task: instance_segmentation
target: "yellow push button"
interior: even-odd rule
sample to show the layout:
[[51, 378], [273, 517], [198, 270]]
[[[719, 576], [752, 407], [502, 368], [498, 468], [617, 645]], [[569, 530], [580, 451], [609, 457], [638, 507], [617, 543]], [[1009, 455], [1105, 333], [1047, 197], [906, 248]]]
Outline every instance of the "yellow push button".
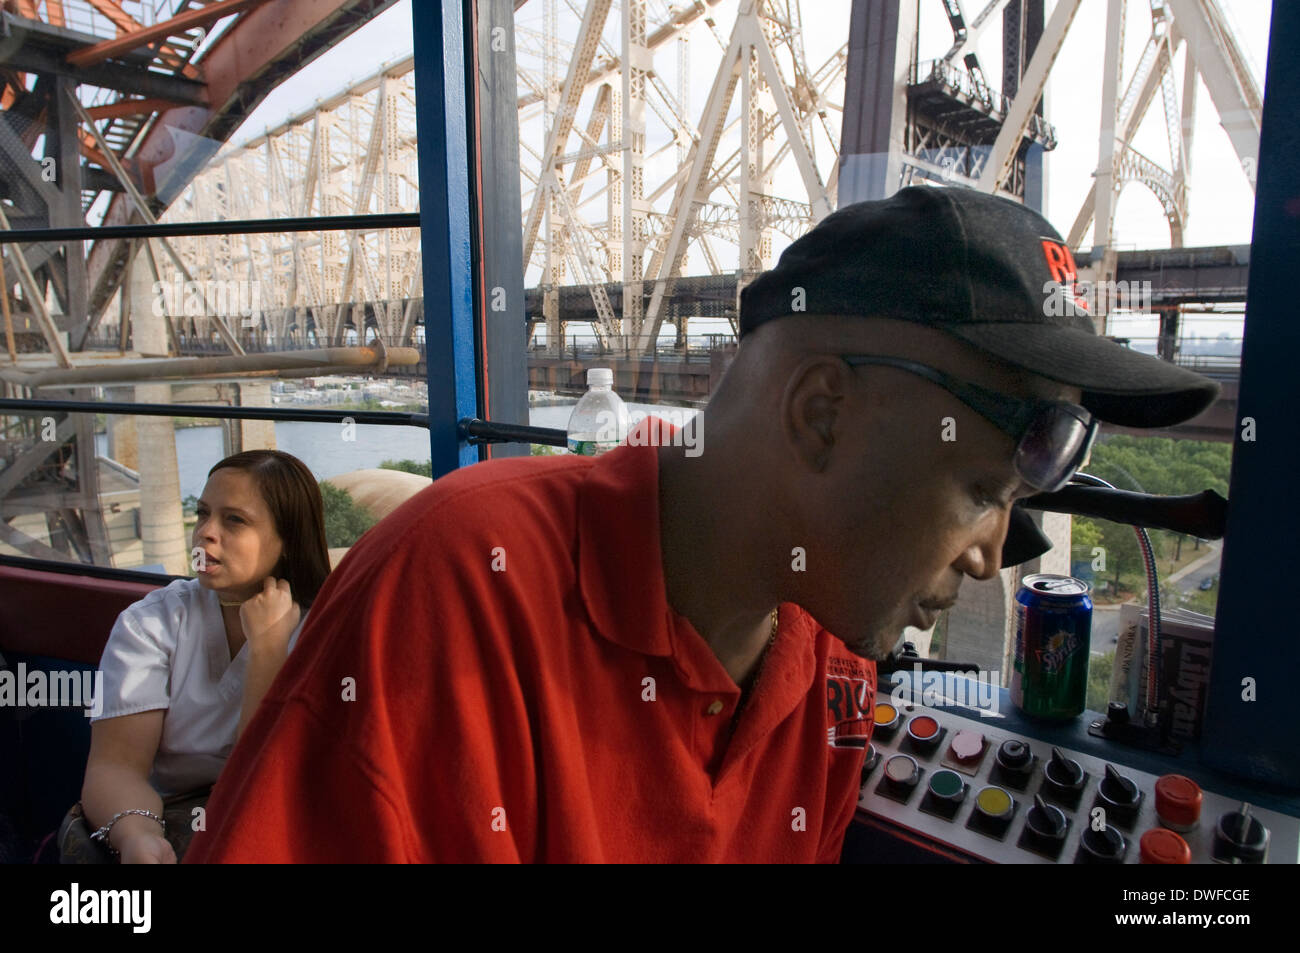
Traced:
[[1014, 803], [1008, 792], [1001, 788], [994, 786], [985, 786], [978, 794], [976, 798], [977, 809], [988, 818], [998, 820], [1009, 818]]

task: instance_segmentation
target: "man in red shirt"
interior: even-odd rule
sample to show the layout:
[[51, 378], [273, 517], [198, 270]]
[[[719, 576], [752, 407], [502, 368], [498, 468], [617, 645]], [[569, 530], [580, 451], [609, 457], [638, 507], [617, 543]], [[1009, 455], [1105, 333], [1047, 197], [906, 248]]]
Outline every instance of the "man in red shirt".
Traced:
[[855, 806], [874, 700], [875, 670], [909, 623], [926, 629], [955, 600], [962, 578], [995, 576], [1014, 500], [1061, 484], [1084, 460], [1099, 417], [1134, 426], [1163, 426], [1198, 414], [1218, 393], [1213, 382], [1098, 338], [1076, 292], [1073, 259], [1051, 226], [1024, 206], [968, 190], [911, 188], [883, 202], [853, 204], [827, 218], [744, 291], [739, 352], [688, 441], [644, 422], [623, 446], [599, 458], [505, 459], [448, 474], [400, 508], [358, 542], [320, 592], [296, 649], [233, 752], [185, 861], [836, 861]]

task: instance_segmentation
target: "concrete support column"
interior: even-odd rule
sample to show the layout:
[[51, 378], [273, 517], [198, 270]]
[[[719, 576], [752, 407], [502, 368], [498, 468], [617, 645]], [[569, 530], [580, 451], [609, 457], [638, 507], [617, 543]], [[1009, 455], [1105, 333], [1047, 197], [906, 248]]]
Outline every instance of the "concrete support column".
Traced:
[[[118, 414], [107, 416], [108, 456], [115, 461], [132, 470], [139, 471], [139, 459], [136, 417]], [[105, 389], [106, 400], [113, 402], [131, 402], [134, 398], [132, 387], [111, 387]]]
[[[276, 449], [275, 421], [265, 420], [239, 420], [232, 423], [238, 428], [240, 450], [265, 449]], [[246, 381], [238, 384], [238, 405], [244, 407], [271, 407], [270, 383], [263, 381]]]
[[[137, 460], [135, 467], [140, 475], [140, 517], [144, 564], [161, 564], [169, 574], [189, 574], [189, 541], [185, 538], [180, 497], [180, 486], [173, 425], [169, 417], [135, 417]], [[129, 311], [135, 348], [142, 354], [167, 354], [167, 334], [163, 318], [153, 314], [153, 277], [146, 255], [139, 253], [134, 256], [129, 287]], [[171, 403], [171, 384], [135, 384], [134, 398], [137, 403]]]

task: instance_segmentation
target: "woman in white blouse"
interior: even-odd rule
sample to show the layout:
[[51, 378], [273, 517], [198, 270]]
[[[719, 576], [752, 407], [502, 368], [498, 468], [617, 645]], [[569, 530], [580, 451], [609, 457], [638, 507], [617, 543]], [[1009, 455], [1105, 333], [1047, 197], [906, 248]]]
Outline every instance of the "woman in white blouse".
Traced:
[[164, 799], [209, 789], [295, 642], [304, 616], [330, 571], [318, 483], [301, 460], [280, 451], [254, 450], [231, 456], [213, 467], [197, 508], [191, 555], [197, 578], [175, 581], [129, 607], [119, 616], [103, 653], [103, 712], [93, 721], [91, 745], [80, 805], [88, 827], [125, 862], [177, 863], [177, 852], [164, 834]]

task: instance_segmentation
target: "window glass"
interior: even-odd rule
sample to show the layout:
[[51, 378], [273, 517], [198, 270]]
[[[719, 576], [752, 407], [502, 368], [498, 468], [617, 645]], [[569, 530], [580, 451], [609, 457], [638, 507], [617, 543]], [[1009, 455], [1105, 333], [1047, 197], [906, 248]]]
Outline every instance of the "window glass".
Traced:
[[[0, 397], [25, 399], [425, 413], [427, 409], [419, 230], [406, 222], [244, 234], [241, 222], [418, 213], [411, 4], [396, 3], [379, 14], [341, 19], [307, 9], [288, 19], [264, 4], [217, 19], [167, 25], [190, 4], [153, 0], [119, 3], [9, 4], [6, 70], [0, 71], [0, 143], [8, 170], [0, 207], [12, 229], [232, 223], [223, 233], [4, 243], [4, 355], [0, 359]], [[161, 539], [186, 536], [181, 523], [212, 464], [240, 449], [277, 448], [301, 457], [321, 480], [392, 461], [427, 474], [430, 444], [425, 428], [34, 411], [0, 413], [0, 553], [129, 568], [146, 564], [184, 574], [187, 560]], [[46, 73], [51, 42], [76, 70]], [[163, 528], [149, 525], [157, 513], [176, 514]], [[133, 33], [134, 46], [113, 42]], [[284, 43], [262, 42], [280, 32]]]

